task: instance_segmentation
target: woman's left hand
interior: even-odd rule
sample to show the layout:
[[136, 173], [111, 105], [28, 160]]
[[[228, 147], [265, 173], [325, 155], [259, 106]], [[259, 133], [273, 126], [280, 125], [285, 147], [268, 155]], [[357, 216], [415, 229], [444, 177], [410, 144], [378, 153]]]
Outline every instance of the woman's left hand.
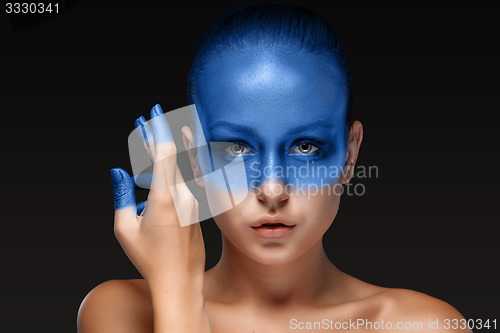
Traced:
[[201, 228], [198, 222], [198, 203], [184, 181], [176, 162], [176, 147], [167, 121], [158, 104], [151, 111], [151, 128], [142, 116], [136, 123], [144, 127], [148, 133], [152, 133], [153, 138], [145, 136], [151, 157], [154, 161], [153, 180], [143, 214], [138, 215], [134, 192], [135, 186], [133, 179], [122, 169], [112, 169], [112, 174], [115, 204], [115, 234], [124, 251], [146, 281], [152, 293], [159, 292], [178, 293], [189, 292], [202, 293], [205, 264], [205, 251]]

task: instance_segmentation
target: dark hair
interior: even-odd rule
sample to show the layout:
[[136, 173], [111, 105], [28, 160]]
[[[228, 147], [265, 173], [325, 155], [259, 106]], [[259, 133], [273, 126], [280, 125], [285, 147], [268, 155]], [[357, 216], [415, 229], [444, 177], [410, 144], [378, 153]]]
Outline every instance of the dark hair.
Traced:
[[187, 100], [189, 104], [194, 104], [196, 97], [196, 84], [198, 76], [204, 69], [208, 56], [229, 49], [237, 49], [238, 47], [261, 46], [268, 48], [275, 46], [290, 46], [316, 54], [328, 54], [344, 75], [347, 91], [346, 125], [348, 130], [352, 120], [352, 99], [351, 76], [341, 42], [334, 28], [325, 20], [315, 13], [305, 8], [283, 3], [265, 3], [251, 5], [225, 16], [213, 25], [204, 34], [198, 44], [195, 57], [188, 78]]

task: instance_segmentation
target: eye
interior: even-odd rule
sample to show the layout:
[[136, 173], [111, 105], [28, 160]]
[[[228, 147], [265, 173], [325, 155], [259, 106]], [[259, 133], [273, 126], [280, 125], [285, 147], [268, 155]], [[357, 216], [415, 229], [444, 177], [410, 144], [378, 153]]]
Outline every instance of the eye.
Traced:
[[229, 154], [234, 155], [238, 155], [248, 153], [253, 153], [253, 151], [249, 149], [245, 146], [242, 144], [238, 143], [234, 143], [225, 148], [224, 151]]
[[294, 153], [307, 154], [311, 154], [319, 150], [319, 148], [314, 145], [313, 144], [304, 142], [304, 143], [299, 144], [291, 151], [289, 152]]

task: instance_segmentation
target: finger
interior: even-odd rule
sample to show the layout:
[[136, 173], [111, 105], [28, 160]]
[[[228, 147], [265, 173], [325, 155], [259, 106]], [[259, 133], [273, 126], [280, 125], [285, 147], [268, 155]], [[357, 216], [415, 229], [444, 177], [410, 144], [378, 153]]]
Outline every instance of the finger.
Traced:
[[[136, 187], [141, 188], [150, 188], [151, 184], [152, 177], [152, 173], [143, 173], [132, 177]], [[138, 203], [136, 205], [136, 214], [139, 216], [144, 215], [146, 206], [146, 201], [142, 201], [144, 202]]]
[[185, 183], [184, 182], [184, 178], [183, 180], [182, 172], [180, 170], [178, 165], [176, 163], [176, 171], [175, 175], [176, 179], [175, 181], [177, 185]]
[[120, 168], [111, 169], [111, 178], [113, 189], [113, 193], [115, 212], [115, 230], [121, 229], [123, 227], [127, 227], [133, 224], [136, 220], [135, 186], [133, 181], [126, 171]]
[[169, 186], [167, 179], [165, 168], [166, 160], [162, 160], [158, 162], [155, 162], [153, 170], [153, 182], [147, 198], [147, 209], [144, 216], [151, 216], [141, 221], [141, 225], [145, 226], [171, 226], [178, 227], [179, 223], [176, 210], [175, 199], [176, 195], [172, 195], [177, 193], [175, 186]]
[[150, 125], [148, 124], [146, 119], [142, 116], [135, 121], [135, 126], [136, 128], [140, 128], [141, 132], [141, 138], [146, 150], [153, 161], [155, 160], [155, 153], [153, 135], [152, 129]]
[[151, 123], [153, 132], [155, 151], [155, 163], [162, 162], [161, 164], [163, 171], [166, 175], [166, 180], [168, 184], [175, 186], [176, 174], [176, 156], [177, 152], [173, 136], [166, 118], [159, 104], [156, 104], [151, 111]]
[[111, 169], [111, 177], [113, 189], [113, 193], [115, 209], [120, 209], [125, 208], [131, 206], [135, 206], [135, 185], [131, 178], [126, 171], [120, 168]]
[[[152, 184], [147, 200], [148, 204], [148, 209], [146, 213], [152, 216], [160, 217], [160, 219], [147, 219], [142, 222], [157, 223], [163, 225], [178, 225], [177, 219], [174, 215], [175, 211], [174, 195], [171, 193], [175, 193], [176, 151], [175, 143], [172, 136], [168, 123], [158, 103], [151, 109], [151, 125], [154, 139], [155, 155]], [[166, 212], [174, 213], [172, 216], [165, 216]]]
[[[176, 182], [175, 180], [176, 186], [176, 190], [180, 193], [181, 188], [183, 190], [187, 189], [190, 193], [189, 187], [188, 189], [187, 185], [186, 185], [181, 172], [178, 166], [177, 164], [176, 167]], [[184, 194], [184, 191], [183, 192]]]
[[150, 189], [148, 196], [148, 201], [160, 201], [163, 203], [169, 202], [173, 198], [172, 193], [176, 192], [175, 186], [170, 185], [170, 183], [174, 183], [174, 181], [169, 181], [167, 174], [167, 169], [166, 165], [169, 161], [161, 160], [154, 163], [153, 170], [153, 174], [152, 181]]

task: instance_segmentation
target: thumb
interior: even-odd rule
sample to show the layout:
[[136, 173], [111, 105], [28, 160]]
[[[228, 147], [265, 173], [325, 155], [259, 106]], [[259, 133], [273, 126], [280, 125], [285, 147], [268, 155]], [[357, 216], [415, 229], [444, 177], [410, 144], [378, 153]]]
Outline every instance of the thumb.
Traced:
[[120, 168], [111, 169], [111, 179], [113, 190], [114, 206], [116, 210], [136, 205], [135, 198], [135, 183], [131, 178], [126, 171]]
[[136, 222], [136, 214], [135, 183], [125, 170], [118, 168], [113, 168], [111, 171], [111, 180], [113, 189], [113, 193], [115, 212], [115, 230], [121, 229], [122, 226], [133, 224]]

